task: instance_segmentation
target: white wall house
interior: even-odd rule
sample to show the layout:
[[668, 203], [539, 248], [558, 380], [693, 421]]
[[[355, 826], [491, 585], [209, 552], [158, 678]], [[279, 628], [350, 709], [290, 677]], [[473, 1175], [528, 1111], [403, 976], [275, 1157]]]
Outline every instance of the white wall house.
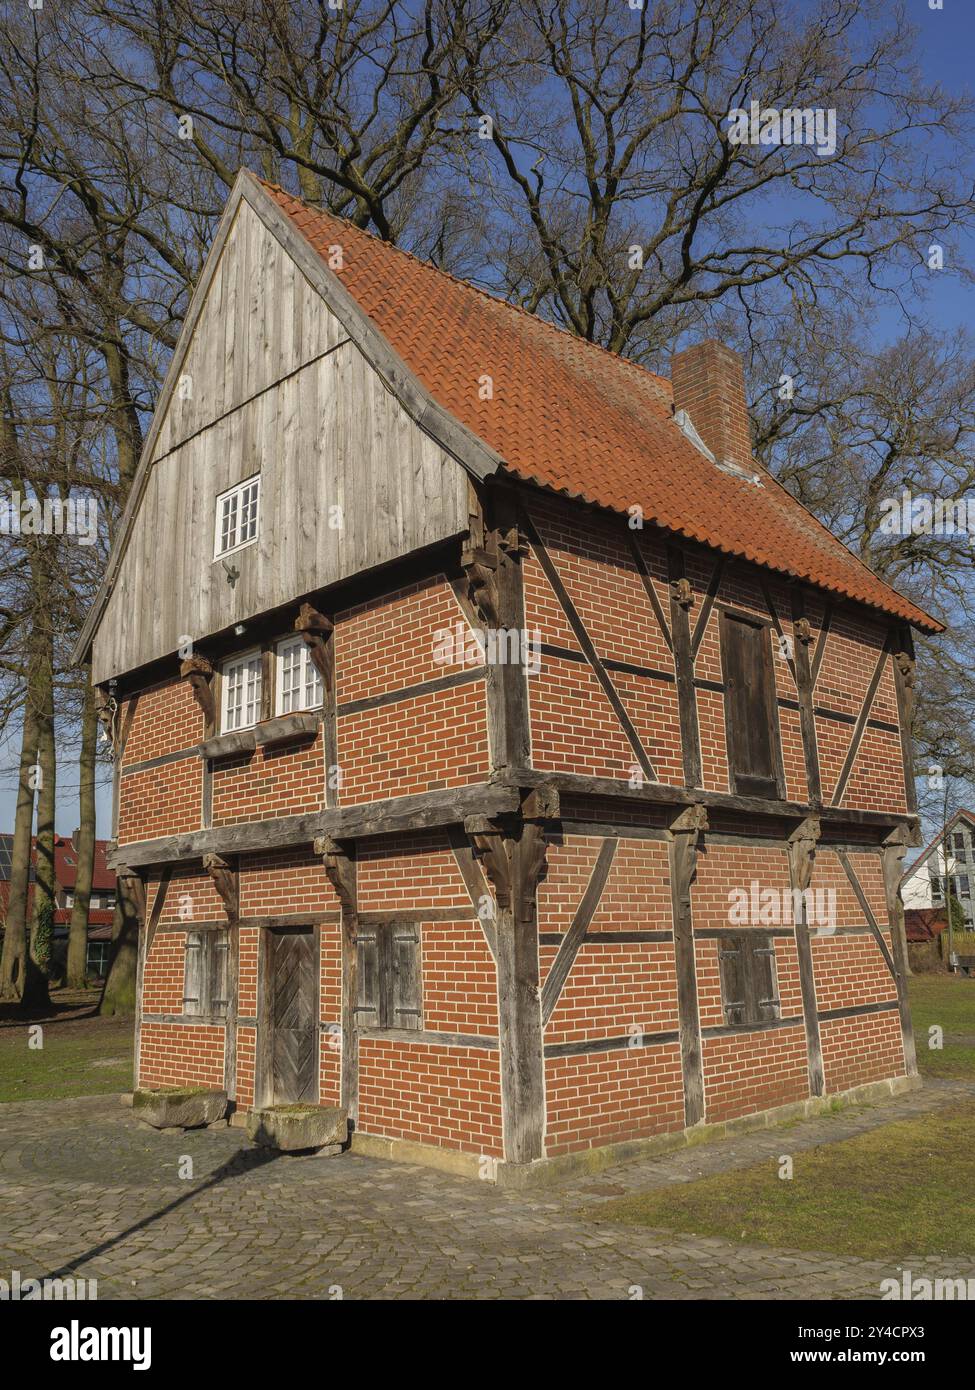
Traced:
[[961, 903], [967, 929], [975, 930], [975, 813], [960, 811], [906, 870], [901, 882], [901, 892], [906, 909], [944, 907], [946, 899], [946, 880], [950, 878], [950, 894]]

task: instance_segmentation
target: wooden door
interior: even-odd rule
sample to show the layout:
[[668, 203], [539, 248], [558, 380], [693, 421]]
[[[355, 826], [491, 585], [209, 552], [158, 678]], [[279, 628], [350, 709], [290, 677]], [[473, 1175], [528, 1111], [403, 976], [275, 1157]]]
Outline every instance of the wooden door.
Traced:
[[272, 931], [270, 945], [271, 1098], [273, 1104], [316, 1103], [318, 1099], [318, 962], [317, 936], [312, 928], [295, 928]]

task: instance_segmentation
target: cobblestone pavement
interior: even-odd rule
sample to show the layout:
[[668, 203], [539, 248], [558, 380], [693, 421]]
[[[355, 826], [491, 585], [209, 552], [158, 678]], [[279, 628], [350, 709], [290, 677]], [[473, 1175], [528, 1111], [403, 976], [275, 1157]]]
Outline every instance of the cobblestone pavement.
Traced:
[[[851, 1110], [618, 1167], [539, 1193], [514, 1193], [414, 1166], [347, 1155], [329, 1159], [273, 1155], [252, 1148], [241, 1131], [231, 1129], [171, 1135], [145, 1131], [114, 1096], [0, 1106], [0, 1278], [17, 1268], [24, 1279], [61, 1271], [97, 1279], [99, 1298], [330, 1298], [400, 1298], [627, 1299], [639, 1285], [645, 1298], [712, 1299], [877, 1298], [881, 1279], [898, 1273], [889, 1263], [796, 1252], [601, 1223], [590, 1214], [600, 1201], [633, 1190], [685, 1181], [859, 1134], [870, 1128], [975, 1095], [975, 1084], [945, 1081], [873, 1108]], [[975, 1276], [975, 1268], [945, 1270], [938, 1260], [916, 1258], [907, 1265], [915, 1274]], [[184, 1155], [193, 1158], [193, 1178], [179, 1176]]]

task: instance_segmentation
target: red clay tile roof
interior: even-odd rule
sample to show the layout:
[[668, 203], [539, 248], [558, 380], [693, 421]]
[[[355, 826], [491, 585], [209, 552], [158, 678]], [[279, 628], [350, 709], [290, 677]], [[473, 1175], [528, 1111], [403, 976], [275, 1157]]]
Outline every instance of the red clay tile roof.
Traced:
[[[688, 441], [673, 419], [669, 383], [640, 367], [441, 271], [331, 215], [312, 209], [273, 185], [262, 186], [324, 259], [336, 241], [342, 244], [344, 265], [334, 273], [433, 398], [501, 457], [510, 472], [529, 482], [622, 513], [639, 503], [646, 520], [723, 552], [810, 582], [936, 632], [942, 625], [878, 578], [767, 473], [761, 488], [720, 471]], [[493, 400], [479, 399], [478, 382], [485, 373], [493, 379]]]

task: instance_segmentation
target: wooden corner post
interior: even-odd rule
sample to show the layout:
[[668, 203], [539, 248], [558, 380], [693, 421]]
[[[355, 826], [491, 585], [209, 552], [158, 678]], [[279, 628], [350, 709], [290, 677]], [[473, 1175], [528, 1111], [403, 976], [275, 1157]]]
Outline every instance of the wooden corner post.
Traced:
[[670, 866], [675, 958], [677, 977], [678, 1011], [686, 1127], [690, 1128], [702, 1122], [705, 1114], [702, 1042], [696, 979], [696, 964], [691, 903], [691, 887], [695, 877], [699, 837], [708, 827], [707, 812], [703, 806], [694, 805], [684, 808], [670, 824]]
[[544, 1127], [544, 1067], [538, 945], [537, 888], [546, 866], [545, 827], [553, 808], [534, 793], [526, 799], [521, 814], [490, 819], [470, 818], [465, 823], [475, 854], [479, 857], [495, 898], [502, 1120], [504, 1157], [509, 1163], [529, 1163], [543, 1157]]
[[237, 866], [215, 854], [205, 854], [202, 859], [204, 871], [208, 874], [223, 905], [228, 925], [229, 948], [227, 967], [227, 984], [228, 992], [225, 1024], [224, 1087], [230, 1100], [236, 1100], [239, 949], [239, 874]]
[[353, 845], [324, 836], [314, 840], [314, 853], [321, 858], [326, 874], [340, 901], [341, 913], [341, 1047], [340, 1105], [347, 1112], [351, 1121], [357, 1116], [359, 1049], [357, 1019], [357, 1007], [359, 994], [358, 967], [358, 935], [357, 868]]
[[809, 926], [805, 895], [810, 887], [816, 848], [821, 835], [821, 825], [818, 817], [812, 816], [806, 818], [792, 834], [787, 842], [790, 876], [794, 904], [793, 913], [797, 955], [807, 1048], [807, 1059], [810, 1095], [819, 1097], [825, 1095], [825, 1078]]
[[903, 860], [912, 837], [907, 827], [900, 827], [887, 837], [881, 851], [886, 900], [891, 937], [892, 955], [894, 963], [906, 1069], [909, 1076], [916, 1076], [918, 1072], [915, 1041], [907, 988], [907, 978], [910, 974], [903, 901], [900, 886], [904, 868]]
[[333, 771], [337, 766], [337, 753], [334, 624], [332, 620], [308, 603], [303, 603], [294, 624], [295, 631], [301, 635], [312, 662], [321, 678], [323, 690], [323, 735], [325, 770], [325, 805], [333, 808], [337, 803], [336, 787], [333, 782]]
[[472, 518], [471, 533], [461, 558], [466, 584], [465, 607], [469, 620], [485, 635], [486, 687], [491, 762], [494, 772], [527, 767], [530, 759], [530, 743], [527, 682], [528, 636], [526, 626], [522, 562], [528, 546], [519, 524], [517, 496], [501, 488], [491, 495], [489, 525], [481, 509]]

